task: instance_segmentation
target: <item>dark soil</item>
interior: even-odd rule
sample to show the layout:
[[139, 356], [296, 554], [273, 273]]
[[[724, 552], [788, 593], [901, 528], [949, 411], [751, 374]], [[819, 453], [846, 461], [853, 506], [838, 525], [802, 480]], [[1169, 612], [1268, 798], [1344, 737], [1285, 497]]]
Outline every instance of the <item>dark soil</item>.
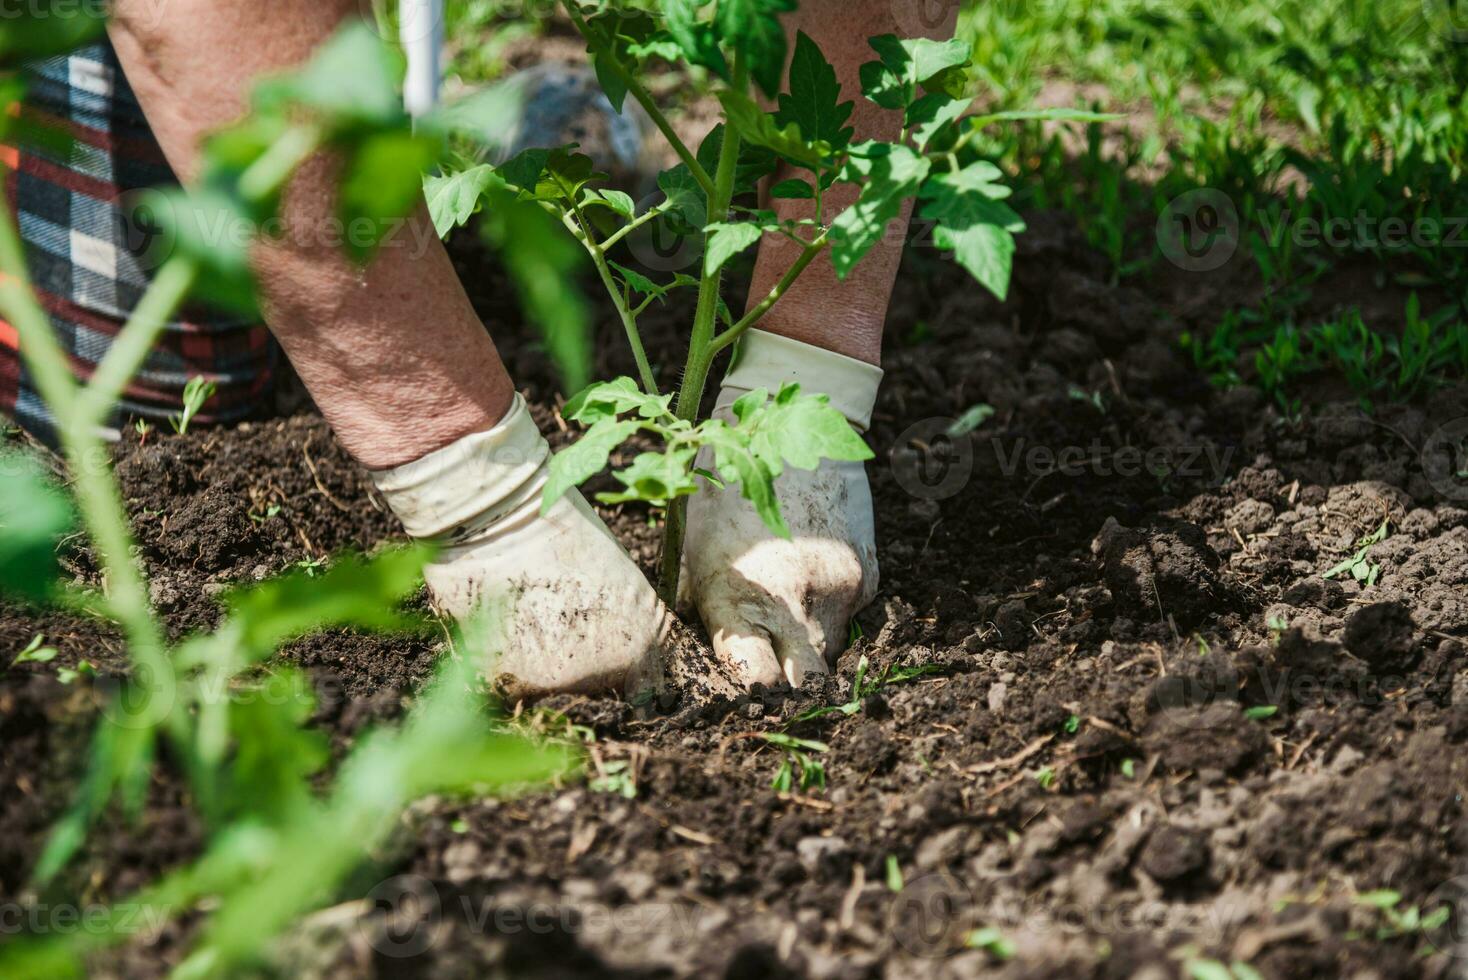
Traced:
[[[884, 588], [833, 677], [718, 702], [690, 695], [649, 716], [613, 700], [554, 699], [534, 717], [551, 728], [558, 712], [594, 731], [597, 762], [631, 761], [636, 798], [575, 785], [514, 800], [422, 804], [404, 824], [401, 849], [361, 886], [376, 903], [338, 906], [311, 918], [286, 947], [283, 975], [349, 977], [968, 977], [1177, 977], [1192, 957], [1248, 961], [1264, 976], [1447, 977], [1468, 952], [1447, 929], [1398, 937], [1356, 894], [1391, 888], [1424, 912], [1458, 896], [1468, 860], [1468, 649], [1468, 495], [1431, 454], [1441, 427], [1468, 415], [1468, 389], [1363, 416], [1351, 403], [1312, 399], [1303, 420], [1284, 421], [1256, 391], [1208, 389], [1176, 348], [1179, 331], [1205, 324], [1242, 286], [1228, 272], [1115, 286], [1067, 217], [1029, 214], [1011, 299], [1001, 306], [930, 250], [911, 249], [890, 319], [886, 385], [870, 437]], [[121, 446], [117, 464], [160, 609], [177, 635], [212, 624], [223, 583], [264, 577], [347, 548], [370, 549], [401, 533], [317, 415], [305, 415]], [[0, 656], [21, 649], [39, 631], [61, 651], [55, 661], [9, 668], [0, 685], [0, 902], [33, 903], [25, 877], [79, 770], [96, 710], [84, 680], [60, 684], [56, 669], [86, 658], [104, 675], [124, 669], [118, 636], [79, 618], [0, 609]], [[436, 642], [327, 633], [287, 649], [322, 694], [317, 720], [344, 747], [369, 723], [392, 718], [431, 665]], [[200, 836], [179, 781], [164, 765], [137, 825], [115, 819], [95, 835], [65, 884], [84, 903], [116, 897], [197, 852]], [[825, 787], [780, 795], [770, 785], [781, 758], [749, 733], [777, 729], [810, 706], [843, 703], [861, 656], [878, 671], [923, 665], [933, 672], [882, 689], [857, 713], [797, 724], [791, 733], [828, 742]], [[550, 371], [532, 336], [496, 332], [546, 431], [563, 442]], [[97, 965], [106, 976], [155, 976], [179, 959], [187, 922]], [[456, 250], [488, 321], [514, 321], [511, 294], [468, 240]], [[606, 515], [649, 572], [656, 534], [642, 509]], [[1326, 574], [1386, 521], [1389, 535], [1369, 551], [1375, 584]], [[1013, 959], [963, 945], [969, 931], [993, 926], [1016, 945]], [[949, 440], [942, 430], [978, 401], [997, 410], [973, 435]], [[679, 350], [671, 332], [687, 311], [674, 305], [653, 322], [650, 349]], [[628, 371], [611, 318], [607, 317], [598, 373]], [[84, 553], [70, 559], [80, 580], [95, 579]]]

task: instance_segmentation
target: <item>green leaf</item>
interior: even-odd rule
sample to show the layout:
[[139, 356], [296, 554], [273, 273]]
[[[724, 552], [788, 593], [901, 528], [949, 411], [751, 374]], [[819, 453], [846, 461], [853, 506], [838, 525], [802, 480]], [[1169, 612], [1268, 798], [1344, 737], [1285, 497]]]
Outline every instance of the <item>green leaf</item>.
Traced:
[[550, 150], [543, 148], [527, 148], [496, 168], [496, 172], [507, 184], [534, 193], [550, 156]]
[[944, 431], [949, 438], [957, 438], [970, 433], [976, 429], [995, 414], [993, 406], [986, 403], [981, 403], [973, 406], [967, 410]]
[[940, 145], [950, 145], [956, 137], [957, 128], [953, 125], [973, 103], [972, 99], [954, 100], [941, 93], [931, 93], [917, 100], [909, 109], [906, 116], [906, 124], [912, 131], [913, 140], [919, 149], [925, 151], [941, 136]]
[[241, 696], [232, 698], [227, 719], [236, 749], [225, 772], [229, 784], [226, 812], [280, 823], [314, 800], [309, 779], [330, 760], [328, 741], [322, 732], [306, 727], [317, 706], [311, 680], [295, 668], [277, 667]]
[[525, 94], [522, 84], [513, 79], [481, 89], [463, 98], [441, 105], [415, 124], [415, 130], [440, 135], [452, 134], [470, 139], [482, 149], [506, 148], [507, 136], [517, 131], [523, 120]]
[[832, 152], [830, 145], [820, 140], [808, 140], [797, 123], [789, 122], [781, 125], [773, 114], [766, 112], [747, 96], [733, 90], [725, 89], [717, 93], [729, 123], [738, 131], [742, 139], [759, 146], [765, 147], [797, 165], [812, 169], [820, 168]]
[[1386, 910], [1395, 908], [1402, 900], [1402, 896], [1399, 892], [1389, 889], [1379, 889], [1360, 893], [1355, 898], [1356, 904]]
[[723, 44], [740, 52], [749, 68], [750, 75], [766, 96], [774, 98], [778, 91], [784, 74], [787, 49], [786, 34], [777, 14], [796, 10], [796, 0], [718, 0], [715, 10], [714, 25]]
[[639, 454], [627, 468], [612, 474], [625, 488], [622, 492], [597, 494], [597, 500], [603, 503], [614, 504], [635, 500], [647, 502], [656, 506], [667, 506], [672, 499], [697, 493], [698, 486], [691, 469], [698, 450], [694, 446], [661, 453], [647, 452]]
[[545, 515], [569, 490], [605, 469], [611, 452], [641, 428], [642, 423], [636, 420], [618, 420], [608, 417], [597, 422], [572, 445], [553, 456], [550, 464], [548, 478], [543, 492], [540, 513]]
[[198, 298], [248, 317], [258, 316], [255, 279], [249, 259], [249, 250], [259, 228], [237, 199], [213, 188], [201, 187], [189, 192], [176, 188], [148, 191], [141, 195], [134, 219], [141, 226], [154, 221], [162, 231], [162, 238], [155, 246], [162, 257], [177, 254], [192, 258], [197, 263], [198, 272], [193, 291]]
[[59, 571], [56, 550], [57, 542], [71, 530], [75, 519], [71, 504], [36, 462], [17, 453], [0, 454], [0, 593], [39, 602], [52, 594]]
[[838, 179], [861, 186], [861, 193], [856, 203], [840, 214], [831, 224], [832, 260], [839, 276], [844, 278], [857, 263], [886, 234], [889, 224], [900, 215], [904, 200], [916, 194], [930, 168], [929, 160], [901, 144], [867, 142], [854, 147]]
[[805, 139], [824, 141], [835, 151], [849, 145], [854, 128], [846, 125], [854, 109], [853, 101], [840, 102], [841, 88], [835, 71], [814, 41], [802, 31], [797, 34], [795, 50], [790, 69], [789, 93], [779, 95], [775, 122], [779, 127], [794, 123]]
[[433, 556], [432, 546], [418, 544], [385, 551], [368, 560], [345, 556], [324, 572], [301, 570], [256, 585], [231, 591], [223, 600], [232, 627], [238, 630], [239, 641], [245, 656], [257, 658], [269, 655], [284, 643], [323, 628], [349, 626], [378, 631], [400, 630], [416, 622], [398, 611], [396, 605], [414, 593], [422, 584], [422, 568]]
[[399, 93], [404, 60], [362, 19], [349, 18], [335, 34], [319, 47], [305, 67], [296, 72], [264, 81], [255, 88], [255, 104], [261, 109], [280, 109], [292, 103], [315, 110], [333, 138], [344, 138], [358, 129], [376, 130], [387, 125], [401, 125], [406, 118]]
[[24, 4], [17, 4], [6, 9], [0, 19], [0, 65], [9, 71], [26, 61], [68, 54], [77, 48], [103, 36], [107, 22], [108, 4], [99, 0], [29, 0]]
[[667, 217], [676, 230], [689, 234], [696, 232], [707, 223], [707, 197], [686, 165], [680, 165], [660, 173], [658, 177], [658, 185], [665, 195], [665, 200], [662, 206]]
[[669, 291], [675, 288], [699, 285], [699, 280], [682, 273], [675, 273], [674, 281], [666, 285], [660, 285], [638, 272], [608, 259], [607, 264], [616, 271], [631, 290], [642, 295], [653, 297], [661, 300]]
[[1186, 966], [1190, 980], [1234, 980], [1227, 966], [1219, 961], [1203, 959], [1189, 961]]
[[586, 203], [604, 205], [625, 218], [632, 218], [635, 214], [635, 203], [629, 195], [620, 191], [608, 189], [587, 191]]
[[575, 151], [574, 145], [551, 150], [546, 157], [544, 179], [537, 187], [537, 195], [551, 199], [560, 198], [568, 203], [578, 201], [581, 189], [590, 182], [607, 179], [607, 174], [596, 171], [594, 161], [587, 155]]
[[890, 34], [870, 38], [869, 43], [880, 59], [866, 64], [859, 71], [865, 97], [881, 106], [890, 109], [906, 109], [917, 99], [919, 86], [930, 92], [940, 92], [956, 99], [962, 94], [965, 81], [963, 67], [969, 63], [971, 50], [969, 42], [956, 38], [941, 42], [925, 39], [902, 39]]
[[422, 195], [423, 175], [433, 167], [442, 147], [437, 139], [404, 130], [391, 130], [367, 137], [353, 149], [343, 168], [338, 189], [338, 210], [345, 231], [344, 240], [346, 254], [363, 264], [374, 254], [381, 243], [419, 203]]
[[575, 279], [585, 262], [584, 250], [558, 222], [535, 204], [506, 193], [491, 192], [480, 228], [486, 240], [495, 248], [516, 289], [517, 297], [528, 318], [540, 331], [550, 355], [560, 373], [564, 390], [575, 391], [587, 384], [591, 363], [591, 320], [587, 303]]
[[468, 169], [445, 175], [431, 175], [424, 179], [424, 193], [429, 211], [438, 235], [445, 239], [454, 228], [467, 223], [478, 210], [485, 191], [499, 181], [494, 168], [487, 164], [479, 164]]
[[873, 458], [873, 453], [842, 414], [830, 406], [828, 397], [823, 394], [801, 395], [799, 384], [786, 384], [772, 401], [763, 389], [748, 393], [736, 403], [734, 410], [739, 422], [738, 429], [749, 433], [749, 447], [778, 477], [785, 464], [808, 470], [817, 468], [823, 459], [843, 461], [862, 461]]
[[787, 540], [791, 540], [791, 533], [783, 518], [776, 495], [774, 485], [776, 475], [767, 464], [752, 452], [748, 443], [748, 433], [741, 433], [717, 420], [711, 420], [699, 428], [702, 441], [715, 448], [715, 464], [724, 483], [738, 482], [742, 497], [750, 502], [766, 526], [776, 535]]
[[661, 0], [661, 6], [669, 33], [690, 63], [707, 68], [724, 78], [729, 78], [728, 64], [720, 48], [718, 38], [711, 26], [699, 20], [699, 9], [707, 4], [707, 0]]
[[655, 419], [670, 415], [672, 394], [654, 396], [642, 390], [634, 379], [624, 376], [611, 381], [592, 384], [568, 400], [562, 411], [562, 417], [590, 426], [634, 410], [642, 419]]
[[634, 71], [638, 58], [633, 52], [634, 45], [639, 49], [656, 35], [656, 22], [648, 12], [629, 8], [623, 9], [608, 7], [585, 19], [586, 28], [585, 33], [593, 68], [604, 93], [617, 113], [622, 113], [628, 89], [622, 77], [612, 65], [616, 62]]
[[958, 172], [936, 175], [924, 185], [921, 192], [924, 202], [920, 213], [923, 218], [939, 222], [934, 234], [934, 244], [954, 252], [955, 259], [1000, 300], [1007, 298], [1015, 244], [1014, 233], [1024, 230], [1024, 221], [1002, 200], [1011, 194], [1009, 188], [995, 182], [1002, 175], [998, 168], [985, 161], [979, 161]]
[[814, 189], [808, 181], [797, 178], [791, 178], [775, 184], [770, 190], [770, 197], [774, 199], [815, 199]]
[[1244, 711], [1245, 717], [1251, 720], [1264, 720], [1274, 716], [1278, 711], [1278, 706], [1274, 705], [1261, 705], [1248, 708]]
[[707, 277], [718, 273], [728, 260], [758, 242], [763, 236], [765, 229], [755, 222], [713, 223], [705, 229], [709, 235], [706, 246], [704, 270]]

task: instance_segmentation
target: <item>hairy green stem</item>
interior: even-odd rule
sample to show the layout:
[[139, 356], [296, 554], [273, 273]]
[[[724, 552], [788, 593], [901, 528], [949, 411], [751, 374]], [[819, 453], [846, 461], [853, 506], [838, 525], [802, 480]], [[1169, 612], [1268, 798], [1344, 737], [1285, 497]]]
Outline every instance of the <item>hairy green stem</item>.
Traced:
[[634, 313], [619, 290], [606, 261], [604, 246], [596, 246], [589, 227], [586, 230], [586, 246], [595, 267], [619, 315], [636, 363], [642, 385], [647, 394], [659, 396], [659, 390], [644, 347]]
[[108, 610], [122, 627], [145, 696], [172, 696], [173, 676], [166, 657], [164, 639], [151, 610], [148, 591], [141, 572], [132, 559], [133, 546], [126, 513], [108, 467], [107, 452], [98, 437], [97, 428], [78, 410], [79, 390], [47, 316], [30, 289], [23, 247], [8, 209], [0, 208], [0, 308], [21, 333], [20, 351], [42, 397], [55, 415], [57, 433], [70, 466], [76, 500], [91, 537], [105, 577]]
[[802, 254], [764, 298], [733, 325], [713, 338], [710, 345], [710, 356], [714, 356], [735, 341], [746, 331], [762, 319], [827, 245], [827, 235], [823, 234], [814, 241], [808, 244]]
[[661, 208], [650, 208], [606, 238], [601, 244], [603, 251], [608, 250], [617, 243], [641, 226], [664, 213]]
[[[691, 150], [680, 138], [663, 112], [637, 78], [609, 51], [597, 51], [600, 62], [610, 69], [648, 115], [681, 160], [688, 168], [705, 193], [711, 197], [715, 192], [715, 180], [710, 176]], [[563, 5], [578, 31], [587, 42], [591, 43], [590, 33], [585, 21], [573, 0], [565, 0]]]
[[[712, 344], [718, 312], [722, 274], [705, 272], [701, 281], [688, 355], [675, 409], [677, 418], [692, 421], [696, 419], [713, 356]], [[669, 504], [660, 565], [659, 590], [665, 602], [672, 603], [676, 600], [686, 519], [687, 498], [680, 497]], [[713, 190], [709, 198], [707, 216], [710, 224], [727, 220], [733, 195], [740, 145], [740, 135], [731, 127], [725, 126]], [[742, 93], [747, 86], [747, 72], [741, 56], [735, 55], [733, 88]]]

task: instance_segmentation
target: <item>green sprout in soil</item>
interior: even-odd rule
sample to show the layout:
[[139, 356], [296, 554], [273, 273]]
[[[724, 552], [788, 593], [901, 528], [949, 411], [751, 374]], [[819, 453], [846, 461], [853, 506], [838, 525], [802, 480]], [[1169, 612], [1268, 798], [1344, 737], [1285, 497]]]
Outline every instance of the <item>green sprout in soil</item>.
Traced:
[[1263, 980], [1262, 974], [1246, 963], [1237, 960], [1228, 965], [1212, 959], [1193, 959], [1187, 961], [1185, 967], [1189, 980]]
[[191, 422], [204, 405], [217, 391], [217, 384], [200, 376], [195, 376], [188, 379], [182, 393], [183, 408], [181, 413], [171, 416], [169, 420], [175, 432], [181, 435], [186, 434]]
[[1388, 537], [1390, 520], [1384, 520], [1377, 530], [1358, 539], [1355, 553], [1327, 571], [1321, 576], [1325, 579], [1331, 579], [1348, 573], [1365, 588], [1375, 585], [1380, 573], [1380, 565], [1367, 560], [1371, 549]]
[[[762, 320], [815, 261], [829, 262], [842, 279], [866, 256], [907, 202], [917, 199], [920, 217], [935, 223], [933, 240], [1001, 300], [1007, 295], [1016, 235], [1025, 225], [1008, 205], [1003, 172], [975, 148], [980, 133], [997, 123], [1021, 120], [1090, 121], [1108, 117], [1067, 109], [968, 115], [976, 100], [965, 95], [971, 47], [967, 42], [872, 37], [874, 60], [861, 68], [861, 93], [844, 92], [818, 44], [802, 32], [789, 52], [778, 15], [796, 4], [722, 0], [709, 18], [696, 3], [666, 3], [649, 10], [621, 4], [562, 0], [565, 14], [585, 41], [601, 87], [617, 112], [630, 97], [645, 111], [681, 162], [657, 176], [660, 199], [641, 211], [575, 145], [524, 150], [499, 166], [477, 163], [447, 169], [425, 185], [431, 213], [441, 235], [484, 211], [482, 226], [492, 242], [527, 241], [570, 268], [565, 236], [588, 257], [623, 327], [637, 375], [591, 384], [570, 400], [561, 414], [587, 428], [580, 440], [554, 458], [543, 498], [544, 508], [607, 467], [612, 452], [634, 436], [652, 436], [662, 449], [641, 452], [613, 475], [621, 489], [597, 495], [603, 503], [641, 501], [666, 510], [658, 591], [670, 603], [676, 595], [688, 500], [712, 474], [696, 466], [700, 450], [710, 449], [721, 484], [736, 485], [774, 534], [790, 537], [773, 485], [786, 467], [813, 469], [824, 460], [866, 461], [873, 454], [822, 394], [801, 392], [798, 386], [749, 392], [733, 406], [733, 420], [699, 418], [702, 395], [714, 360]], [[527, 307], [547, 331], [547, 345], [573, 390], [586, 384], [589, 369], [585, 307], [536, 288], [537, 269], [523, 267], [530, 258], [513, 252], [506, 263]], [[717, 99], [719, 122], [697, 148], [684, 143], [643, 81], [647, 73], [665, 63], [706, 73]], [[737, 316], [720, 296], [723, 277], [732, 261], [768, 236], [781, 236], [800, 246], [798, 255], [770, 291]], [[646, 350], [639, 319], [649, 306], [684, 288], [697, 294], [675, 389], [660, 389], [658, 369], [680, 352]], [[617, 259], [630, 236], [654, 230], [701, 244], [702, 262], [695, 272], [656, 280]], [[854, 140], [851, 94], [903, 115], [897, 141]], [[799, 172], [769, 188], [772, 199], [810, 201], [810, 216], [790, 220], [757, 205], [755, 187], [782, 164]], [[833, 214], [827, 196], [838, 183], [859, 189], [855, 205]], [[506, 205], [530, 205], [505, 220]]]
[[965, 936], [964, 944], [967, 948], [981, 950], [987, 953], [996, 961], [1005, 962], [1013, 959], [1017, 952], [1015, 944], [998, 927], [986, 926], [971, 931]]
[[801, 790], [826, 788], [826, 775], [824, 765], [815, 756], [829, 751], [829, 746], [822, 742], [794, 737], [782, 732], [765, 732], [758, 735], [764, 741], [779, 748], [783, 753], [783, 759], [771, 783], [773, 790], [782, 793], [791, 793], [797, 787]]
[[[1420, 906], [1401, 907], [1403, 896], [1390, 888], [1359, 893], [1355, 898], [1355, 904], [1378, 910], [1383, 921], [1374, 934], [1374, 938], [1381, 941], [1407, 936], [1425, 935], [1443, 927], [1450, 919], [1453, 911], [1451, 905], [1445, 904], [1424, 915]], [[1360, 938], [1358, 934], [1350, 938]]]
[[894, 894], [898, 894], [902, 892], [905, 886], [905, 880], [898, 858], [890, 853], [885, 860], [885, 881], [887, 889]]
[[44, 645], [44, 636], [37, 633], [24, 649], [20, 651], [12, 661], [12, 666], [27, 662], [44, 663], [51, 661], [57, 656], [58, 652], [54, 647]]

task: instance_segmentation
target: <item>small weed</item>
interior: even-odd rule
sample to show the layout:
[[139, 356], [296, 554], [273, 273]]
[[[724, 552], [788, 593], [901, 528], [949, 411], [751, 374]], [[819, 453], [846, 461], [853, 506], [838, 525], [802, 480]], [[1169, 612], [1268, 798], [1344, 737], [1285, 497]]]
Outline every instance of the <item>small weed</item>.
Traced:
[[324, 557], [313, 559], [305, 559], [298, 561], [292, 567], [303, 570], [308, 578], [315, 578], [325, 566], [328, 560]]
[[1355, 898], [1355, 904], [1378, 909], [1385, 923], [1378, 927], [1373, 937], [1378, 940], [1387, 940], [1401, 937], [1428, 933], [1442, 927], [1451, 918], [1452, 910], [1450, 905], [1445, 904], [1423, 916], [1420, 906], [1412, 906], [1401, 911], [1402, 895], [1391, 889], [1381, 889], [1358, 894]]
[[981, 403], [973, 406], [967, 410], [944, 431], [949, 438], [958, 438], [972, 432], [995, 415], [996, 411], [990, 404]]
[[76, 668], [62, 667], [57, 670], [57, 679], [61, 684], [69, 685], [79, 678], [94, 678], [96, 674], [95, 668], [86, 659], [78, 662]]
[[1120, 766], [1120, 771], [1123, 777], [1129, 779], [1135, 779], [1135, 770], [1136, 760], [1131, 758], [1122, 759]]
[[1007, 961], [1013, 958], [1017, 952], [1015, 944], [996, 927], [987, 926], [970, 931], [965, 938], [964, 944], [967, 948], [983, 950], [998, 961]]
[[1278, 711], [1278, 706], [1274, 705], [1261, 705], [1247, 708], [1244, 712], [1245, 717], [1251, 720], [1260, 721], [1268, 719], [1274, 716]]
[[905, 886], [905, 881], [897, 856], [888, 854], [885, 861], [885, 879], [888, 890], [895, 894], [901, 893]]
[[1071, 714], [1065, 721], [1062, 726], [1063, 731], [1067, 734], [1076, 734], [1080, 726], [1080, 719], [1076, 714]]
[[200, 376], [193, 376], [186, 382], [183, 392], [183, 411], [172, 416], [169, 420], [175, 432], [181, 435], [186, 433], [191, 422], [209, 398], [217, 392], [217, 384]]
[[268, 505], [264, 513], [260, 514], [253, 511], [248, 513], [249, 518], [256, 523], [263, 523], [279, 515], [282, 511], [282, 507], [278, 504], [273, 503]]
[[790, 793], [797, 787], [802, 790], [812, 788], [825, 789], [826, 776], [823, 764], [814, 755], [829, 752], [829, 746], [819, 741], [797, 738], [781, 732], [760, 732], [758, 737], [782, 750], [785, 756], [771, 784], [777, 792]]
[[1227, 965], [1219, 961], [1207, 959], [1194, 959], [1187, 962], [1186, 969], [1189, 980], [1263, 980], [1262, 975], [1253, 967], [1239, 960]]
[[1034, 777], [1038, 785], [1043, 789], [1049, 790], [1054, 784], [1056, 779], [1056, 772], [1053, 767], [1046, 766], [1035, 773]]
[[793, 725], [833, 715], [853, 716], [860, 711], [865, 700], [887, 686], [907, 682], [942, 672], [944, 668], [938, 665], [920, 665], [896, 667], [890, 665], [875, 679], [868, 679], [869, 659], [864, 655], [859, 659], [853, 681], [851, 698], [846, 702], [839, 705], [811, 708], [796, 715], [789, 724]]
[[636, 799], [638, 792], [630, 760], [618, 760], [598, 765], [599, 774], [588, 782], [588, 787], [591, 791], [619, 795], [627, 799]]
[[43, 646], [44, 638], [43, 634], [36, 634], [30, 642], [12, 661], [12, 666], [27, 662], [44, 663], [49, 662], [57, 656], [58, 652], [54, 647]]
[[1357, 552], [1322, 574], [1323, 579], [1331, 579], [1348, 573], [1365, 587], [1375, 586], [1380, 574], [1380, 565], [1367, 560], [1371, 549], [1388, 537], [1390, 520], [1384, 520], [1376, 531], [1360, 538], [1357, 542]]

